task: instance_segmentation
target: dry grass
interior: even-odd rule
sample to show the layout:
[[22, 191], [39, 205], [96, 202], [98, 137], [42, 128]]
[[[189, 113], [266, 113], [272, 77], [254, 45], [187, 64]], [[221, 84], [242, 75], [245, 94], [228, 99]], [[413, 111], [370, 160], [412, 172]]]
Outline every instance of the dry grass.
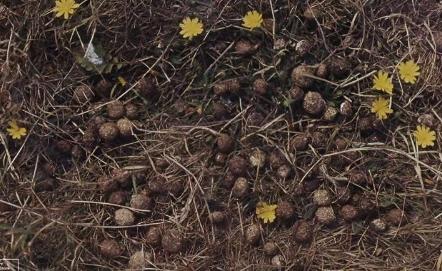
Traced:
[[[53, 1], [5, 1], [0, 6], [0, 57], [1, 61], [0, 126], [5, 128], [10, 119], [19, 119], [29, 130], [28, 136], [22, 141], [13, 141], [2, 128], [0, 132], [0, 257], [20, 259], [23, 270], [120, 270], [126, 268], [131, 253], [143, 248], [155, 255], [149, 270], [272, 270], [271, 257], [265, 256], [261, 246], [248, 246], [243, 237], [246, 226], [258, 222], [253, 211], [258, 200], [274, 202], [289, 200], [295, 205], [297, 217], [309, 220], [314, 227], [314, 237], [308, 244], [298, 244], [293, 238], [292, 224], [278, 222], [263, 226], [261, 240], [277, 242], [286, 270], [440, 270], [442, 229], [442, 127], [441, 95], [442, 55], [436, 53], [433, 32], [442, 30], [442, 5], [436, 1], [309, 1], [240, 1], [236, 0], [198, 1], [86, 1], [69, 21], [55, 19], [51, 11]], [[347, 58], [354, 66], [347, 77], [315, 84], [329, 103], [337, 107], [345, 100], [352, 101], [354, 114], [328, 122], [302, 114], [301, 106], [283, 107], [291, 85], [290, 75], [292, 68], [303, 62], [311, 66], [336, 58]], [[294, 172], [293, 177], [281, 180], [269, 166], [260, 171], [249, 170], [248, 177], [254, 189], [245, 199], [237, 200], [224, 185], [227, 165], [215, 163], [216, 137], [221, 132], [231, 134], [237, 141], [234, 153], [247, 157], [257, 147], [268, 153], [278, 148], [288, 160]], [[96, 186], [97, 179], [117, 168], [131, 171], [133, 180], [128, 192], [147, 190], [150, 180], [160, 175], [166, 180], [165, 188], [178, 183], [183, 186], [183, 193], [155, 196], [155, 206], [151, 212], [136, 210], [137, 224], [130, 226], [116, 226], [113, 217], [115, 207]], [[395, 83], [394, 112], [382, 130], [367, 136], [358, 131], [360, 120], [370, 114], [369, 106], [376, 93], [371, 89], [371, 73], [381, 68], [393, 74], [399, 61], [411, 58], [419, 63], [422, 69], [417, 85]], [[335, 194], [337, 186], [350, 186], [354, 193], [375, 204], [375, 211], [352, 223], [346, 223], [340, 218], [333, 226], [325, 227], [316, 222], [310, 193], [298, 194], [296, 188], [313, 179], [320, 180], [320, 187]], [[103, 143], [87, 146], [81, 142], [91, 117], [105, 115], [106, 102], [113, 99], [135, 103], [143, 110], [136, 121], [136, 138], [108, 144]], [[92, 37], [124, 64], [122, 69], [103, 76], [87, 72], [75, 63], [74, 53], [82, 50]], [[73, 89], [80, 84], [94, 85], [103, 77], [115, 84], [117, 75], [128, 81], [126, 88], [116, 84], [112, 99], [100, 99], [81, 107], [72, 100]], [[185, 240], [185, 249], [177, 254], [166, 253], [161, 247], [151, 247], [145, 243], [145, 230], [154, 225], [165, 231], [177, 229]], [[417, 151], [411, 132], [422, 114], [432, 114], [436, 121], [437, 142], [433, 148]], [[408, 219], [399, 226], [391, 226], [385, 233], [376, 233], [368, 227], [373, 218], [382, 217], [393, 208], [405, 209]], [[289, 141], [294, 135], [319, 131], [327, 135], [321, 147], [295, 153], [291, 151]], [[189, 14], [200, 17], [206, 26], [204, 34], [190, 42], [182, 40], [177, 29], [180, 21]], [[214, 83], [228, 78], [239, 78], [245, 87], [240, 97], [219, 98], [210, 89]], [[250, 9], [262, 10], [268, 28], [252, 33], [240, 28], [240, 18]], [[154, 103], [142, 98], [135, 90], [139, 80], [144, 77], [154, 78], [161, 92], [159, 100]], [[97, 245], [104, 239], [116, 239], [124, 249], [123, 256], [113, 259], [102, 256]], [[260, 47], [255, 54], [243, 58], [234, 52], [234, 42], [245, 38]], [[271, 83], [273, 95], [268, 97], [254, 96], [250, 85], [259, 76]], [[80, 149], [83, 155], [75, 157], [61, 153], [53, 146], [61, 139]], [[294, 45], [303, 38], [315, 44], [309, 55], [303, 58], [294, 53]], [[322, 14], [315, 19], [319, 25], [313, 28], [305, 22], [303, 13], [307, 6], [316, 7]], [[228, 222], [221, 226], [213, 225], [207, 217], [212, 210], [221, 210], [228, 214]], [[213, 118], [213, 102], [225, 103], [231, 115], [223, 121]], [[369, 180], [367, 185], [354, 185], [347, 183], [354, 170], [363, 170]], [[55, 166], [54, 185], [43, 185], [50, 178], [43, 170], [46, 164]], [[250, 125], [250, 114], [258, 111], [265, 117], [261, 126]], [[347, 148], [338, 151], [334, 146], [337, 138], [346, 140]], [[274, 43], [283, 40], [287, 46], [280, 50], [274, 50]], [[177, 112], [177, 100], [185, 104], [185, 112]], [[166, 162], [166, 167], [159, 166], [159, 161]]]

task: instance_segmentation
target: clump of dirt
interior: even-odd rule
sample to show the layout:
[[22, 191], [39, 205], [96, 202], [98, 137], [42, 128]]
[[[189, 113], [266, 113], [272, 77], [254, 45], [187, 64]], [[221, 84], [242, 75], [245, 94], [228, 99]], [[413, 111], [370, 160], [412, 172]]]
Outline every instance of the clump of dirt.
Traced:
[[326, 107], [326, 103], [324, 99], [322, 97], [320, 93], [312, 91], [310, 91], [306, 93], [306, 94], [303, 101], [303, 109], [309, 114], [315, 115], [319, 115], [325, 111]]
[[240, 90], [240, 83], [238, 79], [234, 78], [235, 79], [228, 79], [217, 83], [213, 86], [213, 90], [216, 95], [233, 94], [238, 94]]
[[116, 124], [112, 122], [109, 122], [102, 124], [99, 129], [99, 134], [102, 139], [106, 142], [110, 142], [114, 140], [119, 136], [120, 132], [118, 128], [117, 124]]
[[314, 69], [310, 67], [303, 65], [302, 65], [293, 69], [291, 76], [291, 77], [293, 84], [302, 88], [309, 88], [313, 84], [313, 80], [310, 76], [314, 74]]
[[237, 178], [234, 184], [232, 189], [232, 193], [235, 197], [242, 198], [246, 196], [247, 196], [248, 193], [250, 188], [249, 184], [246, 178], [242, 177], [238, 177], [240, 178]]
[[136, 252], [131, 255], [129, 261], [128, 265], [130, 269], [134, 269], [138, 270], [139, 269], [141, 270], [148, 266], [150, 261], [152, 261], [153, 257], [151, 253], [144, 251], [141, 250]]
[[312, 239], [313, 235], [312, 227], [311, 226], [307, 221], [303, 220], [297, 220], [293, 228], [294, 235], [294, 239], [298, 242], [303, 243], [310, 241]]
[[124, 226], [133, 225], [135, 221], [135, 217], [132, 211], [129, 210], [124, 208], [122, 208], [115, 211], [114, 218], [117, 225]]
[[268, 91], [268, 84], [264, 79], [258, 78], [253, 83], [253, 89], [256, 94], [261, 95], [266, 95]]
[[114, 119], [118, 119], [122, 118], [125, 114], [125, 109], [124, 105], [121, 101], [115, 100], [108, 104], [107, 105], [107, 116], [110, 118]]
[[289, 220], [295, 217], [295, 208], [293, 204], [287, 201], [282, 201], [277, 204], [276, 212], [276, 216], [281, 219], [284, 220]]
[[215, 211], [211, 213], [210, 213], [209, 217], [210, 221], [211, 221], [215, 224], [221, 224], [225, 222], [226, 220], [226, 214], [223, 212], [219, 211]]
[[76, 87], [73, 94], [73, 97], [77, 104], [84, 104], [89, 102], [93, 99], [95, 94], [94, 93], [90, 87], [86, 85], [81, 85], [77, 87]]
[[251, 245], [258, 245], [259, 241], [260, 243], [261, 232], [261, 228], [260, 226], [256, 224], [252, 224], [246, 228], [245, 234], [245, 238], [247, 242]]
[[161, 243], [162, 247], [166, 252], [173, 253], [177, 253], [182, 251], [185, 247], [185, 241], [183, 237], [179, 232], [179, 231], [175, 230], [171, 229], [173, 230], [169, 230], [162, 236]]
[[329, 225], [335, 222], [336, 218], [336, 216], [332, 207], [328, 206], [324, 207], [319, 207], [316, 212], [315, 215], [315, 216], [319, 223], [327, 225]]
[[119, 245], [117, 241], [109, 239], [104, 239], [99, 245], [100, 253], [104, 256], [110, 258], [115, 258], [121, 256], [123, 253], [123, 248]]

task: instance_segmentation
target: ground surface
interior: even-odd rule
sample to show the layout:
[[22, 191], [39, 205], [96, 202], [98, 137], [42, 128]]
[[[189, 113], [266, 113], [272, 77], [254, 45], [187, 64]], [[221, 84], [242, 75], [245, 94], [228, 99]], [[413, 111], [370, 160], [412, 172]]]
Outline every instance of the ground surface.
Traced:
[[[442, 56], [441, 52], [442, 4], [438, 1], [264, 1], [85, 1], [69, 20], [56, 19], [52, 13], [53, 1], [7, 0], [0, 3], [1, 114], [0, 177], [0, 256], [19, 259], [24, 270], [119, 270], [128, 268], [129, 257], [141, 249], [150, 254], [149, 270], [271, 270], [278, 267], [287, 270], [441, 270], [442, 258], [442, 137]], [[303, 91], [317, 91], [337, 113], [336, 118], [307, 114], [293, 92], [292, 69], [302, 64], [316, 70], [323, 63], [332, 74], [319, 74]], [[373, 71], [386, 70], [394, 77], [393, 113], [383, 122], [375, 121], [370, 109], [371, 101], [380, 94], [372, 89]], [[92, 38], [95, 45], [101, 44], [113, 66], [106, 66], [108, 72], [87, 71], [77, 59]], [[130, 134], [105, 141], [100, 133], [103, 122], [116, 122], [121, 116], [121, 105], [108, 103], [121, 100], [130, 119], [128, 131], [120, 122], [120, 132]], [[413, 59], [421, 66], [421, 74], [414, 85], [400, 83], [395, 67], [400, 61]], [[199, 17], [204, 23], [205, 32], [189, 42], [179, 35], [179, 24], [185, 16]], [[412, 133], [420, 122], [431, 126], [438, 136], [433, 147], [417, 150]], [[259, 201], [278, 204], [276, 221], [266, 224], [256, 218], [255, 209]], [[264, 25], [260, 30], [249, 31], [241, 27], [241, 19], [247, 11], [255, 9], [263, 13]], [[5, 130], [12, 118], [28, 129], [26, 137], [14, 141]], [[265, 93], [260, 93], [252, 87], [258, 77], [269, 83]], [[252, 166], [260, 149], [268, 160], [258, 168]], [[116, 215], [115, 211], [125, 206], [133, 212]], [[309, 144], [304, 148], [293, 143], [295, 137]], [[142, 201], [137, 206], [131, 198], [136, 193]], [[79, 98], [74, 92], [80, 86], [86, 86]], [[217, 141], [221, 133], [231, 135], [222, 142]], [[227, 93], [215, 95], [216, 88], [227, 89]], [[127, 81], [125, 87], [118, 83], [118, 75]], [[236, 78], [240, 86], [223, 81]], [[138, 113], [131, 115], [131, 105]], [[245, 182], [235, 180], [242, 176]]]

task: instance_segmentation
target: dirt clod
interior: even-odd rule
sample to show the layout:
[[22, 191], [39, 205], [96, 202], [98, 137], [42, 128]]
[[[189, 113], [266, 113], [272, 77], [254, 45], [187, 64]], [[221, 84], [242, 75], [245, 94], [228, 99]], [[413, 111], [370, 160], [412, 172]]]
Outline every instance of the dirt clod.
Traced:
[[119, 183], [119, 185], [123, 187], [127, 187], [130, 184], [131, 180], [131, 176], [130, 172], [124, 169], [118, 168], [116, 168], [112, 170], [111, 175], [112, 178]]
[[285, 265], [285, 261], [283, 256], [281, 255], [275, 255], [271, 260], [272, 265], [277, 268], [281, 268]]
[[135, 104], [131, 103], [127, 103], [124, 107], [125, 107], [125, 115], [128, 119], [133, 120], [137, 119], [139, 113], [138, 108]]
[[361, 134], [365, 135], [369, 135], [374, 129], [374, 118], [371, 116], [367, 116], [369, 117], [364, 117], [359, 119], [358, 126], [359, 131], [360, 129]]
[[313, 79], [307, 76], [312, 75], [313, 75], [313, 69], [310, 67], [304, 65], [300, 65], [293, 69], [291, 76], [293, 84], [294, 84], [302, 88], [306, 88], [310, 87], [313, 83]]
[[319, 189], [321, 190], [316, 190], [313, 194], [313, 202], [318, 206], [325, 206], [330, 204], [331, 202], [331, 195], [329, 191], [324, 189]]
[[129, 194], [125, 191], [116, 191], [112, 193], [111, 193], [108, 199], [108, 202], [112, 204], [121, 205], [122, 205], [126, 202], [128, 195]]
[[386, 231], [388, 226], [385, 220], [381, 218], [376, 218], [370, 222], [370, 227], [375, 231], [380, 233]]
[[329, 65], [330, 69], [330, 73], [338, 79], [342, 79], [348, 76], [351, 70], [352, 66], [350, 62], [346, 59], [342, 58], [337, 58], [337, 57], [330, 61]]
[[139, 193], [141, 194], [136, 194], [132, 195], [130, 202], [130, 205], [132, 208], [144, 210], [151, 210], [153, 204], [153, 200], [149, 196]]
[[165, 183], [166, 183], [164, 178], [160, 176], [157, 176], [148, 181], [148, 186], [149, 190], [154, 193], [161, 194], [166, 192]]
[[97, 179], [97, 183], [99, 188], [102, 192], [106, 193], [114, 191], [118, 189], [118, 182], [117, 182], [113, 179], [107, 176], [102, 176]]
[[143, 268], [145, 268], [153, 258], [152, 254], [148, 252], [140, 250], [131, 255], [130, 259], [128, 264], [129, 268], [139, 270], [143, 270]]
[[261, 229], [259, 225], [257, 224], [253, 224], [249, 226], [248, 226], [245, 232], [245, 238], [248, 244], [252, 245], [256, 245], [259, 243], [261, 234]]
[[352, 103], [348, 101], [345, 101], [341, 103], [340, 108], [340, 114], [346, 117], [350, 117], [353, 113]]
[[107, 105], [107, 114], [109, 118], [116, 119], [122, 118], [125, 114], [125, 109], [124, 104], [120, 101], [116, 100], [108, 104]]
[[289, 220], [293, 218], [295, 214], [295, 209], [294, 205], [290, 202], [286, 201], [282, 201], [277, 204], [276, 212], [276, 216], [280, 219], [285, 220]]
[[312, 42], [308, 40], [300, 40], [300, 41], [296, 43], [295, 47], [295, 51], [299, 56], [303, 57], [308, 54], [312, 50], [313, 46], [314, 46]]
[[233, 186], [232, 190], [232, 194], [236, 197], [241, 198], [247, 195], [249, 191], [250, 187], [248, 183], [247, 179], [243, 178], [244, 177], [241, 177], [237, 178]]
[[325, 110], [326, 106], [326, 101], [322, 98], [321, 94], [317, 92], [310, 91], [305, 95], [303, 103], [303, 109], [309, 114], [315, 115], [319, 115]]
[[121, 209], [116, 210], [114, 215], [115, 221], [117, 225], [124, 226], [133, 225], [135, 221], [135, 218], [133, 212], [125, 208], [121, 208]]
[[345, 187], [338, 187], [336, 193], [336, 199], [338, 203], [343, 204], [347, 203], [351, 198], [351, 192], [349, 188]]
[[266, 153], [259, 149], [255, 149], [250, 155], [249, 158], [250, 164], [254, 167], [261, 168], [265, 165], [266, 159]]
[[396, 226], [403, 225], [407, 223], [407, 218], [405, 212], [402, 210], [397, 208], [391, 210], [386, 213], [385, 218], [386, 222], [394, 226]]
[[235, 78], [236, 79], [228, 79], [217, 83], [213, 86], [213, 90], [216, 95], [234, 94], [238, 94], [240, 89], [240, 84], [239, 80]]
[[226, 220], [226, 216], [224, 212], [219, 211], [215, 211], [209, 214], [209, 220], [213, 222], [211, 223], [217, 224], [221, 224], [225, 222]]
[[136, 89], [141, 96], [145, 99], [152, 102], [157, 101], [160, 95], [160, 93], [157, 86], [155, 81], [154, 78], [148, 77], [144, 77], [138, 81], [138, 86], [137, 84]]
[[422, 125], [424, 125], [430, 128], [435, 128], [436, 124], [437, 124], [437, 120], [435, 118], [432, 114], [423, 114], [418, 117], [417, 122]]
[[338, 113], [338, 110], [335, 108], [331, 106], [327, 106], [327, 107], [322, 117], [323, 119], [327, 121], [331, 121], [335, 120]]
[[264, 79], [258, 78], [253, 83], [253, 89], [256, 94], [261, 95], [266, 95], [268, 90], [268, 84]]
[[315, 216], [318, 221], [319, 222], [325, 225], [329, 225], [336, 221], [336, 217], [333, 208], [329, 206], [325, 207], [319, 207], [316, 212], [315, 215]]
[[102, 124], [99, 129], [99, 134], [102, 139], [107, 142], [110, 142], [116, 139], [119, 135], [119, 131], [118, 127], [115, 123], [111, 122], [107, 122], [107, 123]]
[[219, 103], [214, 103], [212, 108], [213, 112], [213, 116], [214, 116], [216, 120], [222, 120], [227, 118], [229, 114], [229, 112], [225, 106], [223, 104]]
[[94, 93], [90, 87], [86, 85], [81, 85], [77, 87], [76, 87], [73, 94], [73, 98], [77, 104], [84, 104], [90, 102], [94, 97]]
[[228, 167], [231, 172], [236, 176], [245, 176], [247, 172], [247, 168], [248, 166], [247, 161], [242, 157], [237, 155], [235, 156], [234, 156], [229, 160]]
[[291, 176], [292, 172], [292, 168], [288, 165], [284, 164], [286, 165], [280, 165], [282, 166], [278, 167], [277, 172], [278, 177], [285, 179]]
[[269, 157], [269, 163], [272, 168], [275, 169], [279, 168], [281, 166], [286, 164], [287, 162], [286, 158], [285, 157], [281, 151], [277, 149], [274, 149], [271, 153]]
[[294, 237], [294, 239], [298, 242], [303, 243], [307, 242], [311, 240], [313, 235], [312, 227], [306, 220], [302, 220], [303, 219], [296, 221], [296, 222], [293, 227]]
[[347, 141], [341, 138], [337, 138], [334, 143], [334, 146], [337, 151], [342, 151], [346, 149], [347, 147]]
[[291, 142], [291, 147], [292, 151], [304, 151], [307, 149], [310, 139], [307, 135], [303, 134], [299, 135], [298, 135], [292, 138], [290, 144]]
[[166, 252], [173, 253], [177, 253], [181, 252], [184, 248], [184, 241], [183, 236], [179, 231], [175, 230], [168, 230], [163, 236], [161, 242], [162, 247]]
[[95, 90], [95, 94], [103, 98], [108, 98], [110, 95], [112, 87], [112, 84], [108, 81], [105, 79], [101, 79], [97, 84], [94, 89]]
[[253, 44], [250, 42], [246, 40], [241, 40], [235, 43], [235, 52], [239, 55], [248, 55], [252, 54], [256, 51], [259, 46], [258, 44]]
[[133, 125], [131, 121], [125, 118], [121, 118], [123, 119], [119, 119], [116, 124], [120, 132], [120, 134], [124, 137], [128, 137], [132, 136], [132, 129]]
[[161, 231], [158, 227], [152, 226], [153, 227], [149, 227], [145, 235], [145, 243], [151, 246], [157, 246], [161, 243], [162, 235]]
[[263, 249], [264, 253], [268, 256], [273, 256], [277, 254], [279, 249], [278, 248], [277, 244], [274, 242], [268, 241], [270, 242], [266, 242], [263, 246]]
[[111, 258], [115, 258], [122, 255], [123, 253], [123, 249], [115, 240], [111, 240], [107, 239], [101, 242], [99, 246], [101, 254], [104, 256]]
[[327, 137], [324, 133], [317, 131], [315, 132], [313, 132], [311, 136], [311, 145], [315, 148], [325, 148], [327, 144]]
[[230, 135], [226, 134], [220, 134], [217, 140], [217, 144], [218, 150], [222, 153], [228, 154], [234, 150], [235, 143], [233, 138]]
[[329, 74], [329, 68], [327, 64], [323, 63], [322, 63], [320, 64], [319, 64], [316, 71], [316, 75], [319, 77], [323, 78], [327, 78]]
[[350, 222], [354, 220], [358, 217], [358, 212], [357, 208], [352, 205], [345, 205], [341, 207], [340, 214], [344, 220]]
[[298, 102], [302, 100], [303, 100], [305, 92], [304, 94], [304, 92], [301, 88], [295, 85], [290, 89], [290, 98], [291, 98], [293, 102]]

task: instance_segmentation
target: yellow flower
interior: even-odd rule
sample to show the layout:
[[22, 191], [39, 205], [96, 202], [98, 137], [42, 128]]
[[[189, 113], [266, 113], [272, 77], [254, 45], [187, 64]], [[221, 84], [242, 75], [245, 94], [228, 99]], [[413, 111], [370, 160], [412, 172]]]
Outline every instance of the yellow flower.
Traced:
[[376, 114], [377, 118], [381, 120], [386, 119], [387, 119], [388, 116], [386, 116], [394, 111], [389, 107], [389, 101], [381, 97], [374, 101], [373, 102], [371, 108], [371, 112]]
[[416, 131], [414, 131], [414, 137], [415, 135], [417, 145], [423, 147], [421, 148], [425, 148], [428, 146], [434, 146], [434, 142], [436, 138], [436, 133], [429, 128], [424, 125], [418, 125]]
[[401, 62], [398, 66], [400, 78], [406, 83], [414, 84], [416, 81], [416, 77], [420, 75], [419, 69], [421, 68], [412, 60], [410, 60], [406, 62]]
[[127, 82], [122, 76], [118, 76], [117, 79], [119, 84], [124, 87], [127, 83]]
[[262, 22], [263, 24], [262, 14], [255, 10], [254, 11], [250, 11], [246, 13], [246, 14], [243, 18], [243, 23], [242, 25], [247, 28], [252, 29], [256, 28], [261, 27]]
[[64, 16], [64, 19], [68, 19], [70, 15], [74, 13], [75, 11], [80, 5], [75, 2], [75, 0], [57, 0], [55, 3], [56, 5], [53, 10], [54, 13], [56, 13], [56, 17], [59, 17]]
[[25, 136], [27, 132], [26, 128], [18, 126], [15, 120], [13, 120], [9, 122], [9, 124], [10, 128], [7, 128], [7, 131], [12, 138], [15, 139], [19, 139], [23, 136]]
[[196, 18], [192, 19], [188, 17], [184, 19], [183, 20], [181, 24], [179, 25], [181, 29], [180, 34], [184, 37], [182, 38], [187, 38], [191, 39], [195, 36], [197, 36], [203, 32], [203, 26], [202, 22], [200, 22], [198, 18]]
[[393, 91], [392, 77], [388, 78], [388, 73], [382, 71], [378, 71], [378, 74], [374, 76], [373, 83], [373, 88], [376, 90], [383, 91], [391, 95]]
[[256, 214], [258, 218], [262, 219], [264, 223], [270, 223], [274, 221], [276, 217], [275, 211], [276, 212], [277, 205], [269, 204], [268, 204], [264, 202], [259, 202], [256, 207]]

